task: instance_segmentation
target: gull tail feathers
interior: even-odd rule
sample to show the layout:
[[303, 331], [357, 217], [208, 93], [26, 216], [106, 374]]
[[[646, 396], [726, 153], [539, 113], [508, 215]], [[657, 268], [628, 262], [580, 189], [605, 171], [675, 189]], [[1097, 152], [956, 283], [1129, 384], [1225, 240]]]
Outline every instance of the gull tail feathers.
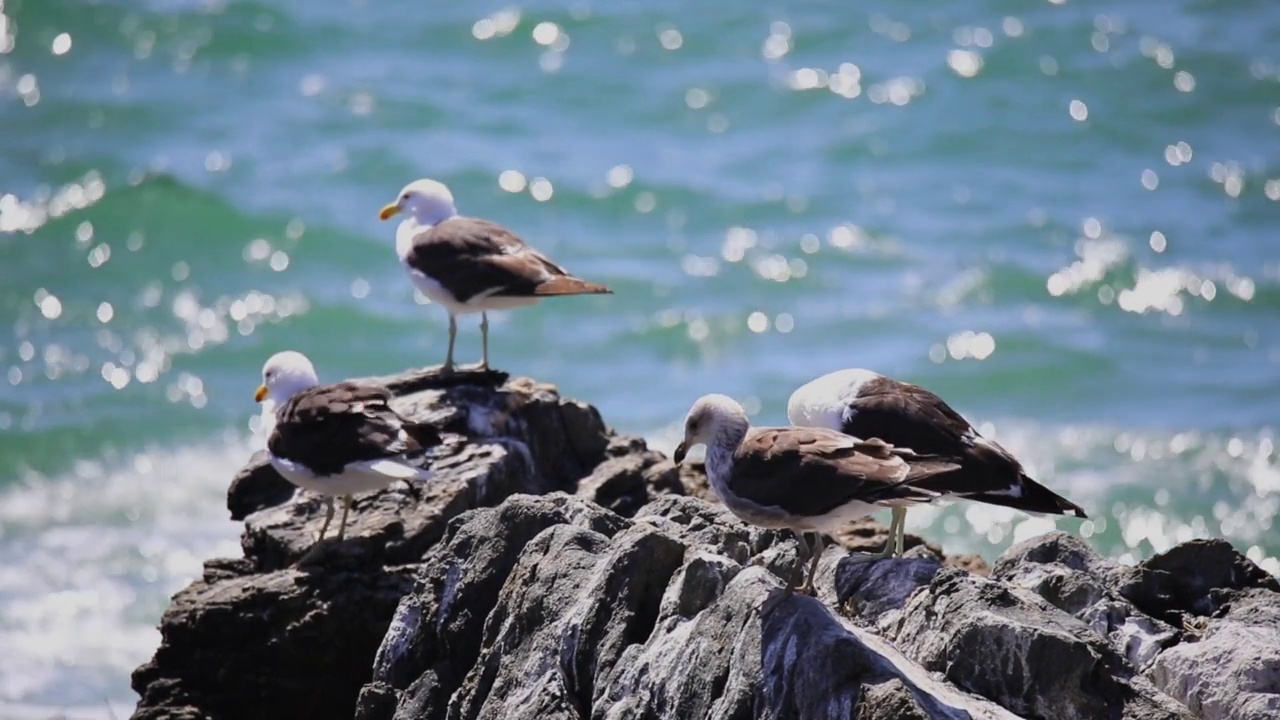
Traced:
[[1038, 515], [1065, 515], [1084, 519], [1088, 517], [1084, 509], [1056, 493], [1023, 473], [1019, 473], [1017, 480], [1006, 488], [962, 495], [965, 499], [995, 505], [1009, 507]]
[[590, 282], [571, 276], [555, 276], [538, 285], [534, 290], [533, 294], [539, 296], [579, 295], [583, 294], [612, 294], [613, 291], [604, 285]]

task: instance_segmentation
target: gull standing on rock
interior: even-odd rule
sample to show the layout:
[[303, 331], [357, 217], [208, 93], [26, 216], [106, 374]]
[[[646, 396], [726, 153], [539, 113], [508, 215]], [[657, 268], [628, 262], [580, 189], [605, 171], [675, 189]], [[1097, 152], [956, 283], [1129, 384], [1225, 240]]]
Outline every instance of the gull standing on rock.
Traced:
[[443, 183], [429, 179], [420, 179], [405, 186], [396, 201], [382, 208], [379, 219], [386, 220], [402, 212], [409, 216], [400, 223], [396, 233], [396, 250], [416, 287], [428, 298], [444, 307], [449, 315], [449, 346], [443, 370], [453, 370], [458, 314], [481, 313], [482, 353], [481, 369], [489, 368], [487, 311], [510, 309], [534, 304], [548, 296], [595, 294], [612, 294], [606, 286], [582, 280], [572, 275], [503, 226], [486, 220], [458, 215], [452, 193]]
[[919, 487], [925, 480], [958, 467], [946, 458], [925, 456], [875, 440], [861, 441], [840, 432], [819, 428], [784, 427], [752, 429], [743, 407], [728, 396], [713, 394], [697, 399], [686, 417], [683, 440], [673, 453], [676, 463], [682, 462], [690, 446], [705, 444], [708, 481], [727, 508], [741, 519], [760, 527], [793, 529], [805, 550], [809, 550], [802, 533], [811, 532], [817, 537], [802, 592], [812, 593], [817, 564], [823, 550], [822, 536], [880, 509], [930, 501], [939, 494]]
[[263, 383], [255, 394], [256, 402], [273, 401], [276, 407], [276, 421], [266, 444], [272, 466], [293, 485], [325, 495], [327, 512], [318, 540], [323, 540], [334, 514], [333, 496], [343, 496], [343, 511], [337, 538], [342, 539], [353, 495], [380, 489], [398, 481], [426, 481], [431, 472], [414, 466], [404, 456], [440, 444], [441, 438], [431, 426], [408, 421], [388, 405], [392, 394], [384, 387], [370, 383], [350, 381], [321, 386], [311, 361], [299, 352], [287, 351], [273, 355], [263, 366]]
[[[826, 374], [802, 386], [791, 395], [788, 404], [788, 419], [793, 425], [825, 428], [863, 439], [877, 438], [898, 447], [907, 448], [917, 452], [954, 458], [957, 464], [951, 471], [930, 476], [916, 486], [943, 495], [1019, 509], [1030, 513], [1086, 516], [1083, 509], [1030, 478], [1015, 457], [997, 443], [981, 436], [964, 418], [937, 395], [917, 385], [898, 381], [864, 369], [845, 369]], [[880, 557], [903, 553], [906, 506], [893, 507], [889, 538]]]

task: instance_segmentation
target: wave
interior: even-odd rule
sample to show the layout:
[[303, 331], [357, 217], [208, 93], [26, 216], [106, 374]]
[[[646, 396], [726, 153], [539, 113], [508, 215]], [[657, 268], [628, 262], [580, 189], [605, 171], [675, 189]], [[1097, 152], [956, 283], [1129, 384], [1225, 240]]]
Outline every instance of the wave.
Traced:
[[0, 717], [48, 717], [52, 709], [68, 717], [106, 717], [110, 708], [132, 708], [135, 700], [127, 681], [132, 670], [150, 657], [160, 641], [156, 625], [171, 595], [200, 575], [205, 558], [239, 555], [239, 525], [228, 520], [224, 502], [228, 481], [250, 453], [247, 439], [230, 435], [207, 443], [149, 450], [115, 461], [78, 461], [70, 472], [52, 477], [34, 475], [0, 493], [0, 646], [6, 647], [6, 662], [0, 666]]

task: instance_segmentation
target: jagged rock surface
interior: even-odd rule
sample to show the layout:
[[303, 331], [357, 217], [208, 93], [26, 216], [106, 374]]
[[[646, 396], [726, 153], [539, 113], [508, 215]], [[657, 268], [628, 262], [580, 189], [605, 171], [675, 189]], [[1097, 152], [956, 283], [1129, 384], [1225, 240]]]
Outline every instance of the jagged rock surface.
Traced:
[[[425, 457], [436, 477], [418, 488], [391, 488], [359, 498], [344, 539], [301, 561], [323, 517], [319, 498], [293, 490], [258, 456], [235, 478], [227, 501], [233, 517], [245, 519], [244, 558], [207, 562], [204, 576], [177, 595], [162, 621], [162, 646], [134, 675], [139, 718], [458, 718], [859, 718], [1193, 718], [1254, 720], [1277, 717], [1280, 677], [1280, 584], [1224, 542], [1188, 542], [1132, 568], [1110, 563], [1071, 535], [1052, 533], [1013, 547], [990, 568], [979, 558], [956, 558], [912, 535], [904, 558], [864, 564], [842, 549], [830, 549], [819, 565], [816, 599], [787, 591], [804, 561], [789, 533], [748, 528], [719, 506], [698, 467], [677, 467], [638, 439], [612, 435], [592, 407], [560, 398], [553, 387], [497, 374], [423, 372], [384, 378], [403, 413], [441, 429], [447, 442]], [[868, 520], [835, 538], [849, 550], [879, 550], [885, 528]]]
[[[161, 622], [162, 643], [152, 660], [135, 671], [132, 684], [141, 697], [135, 717], [280, 718], [284, 717], [351, 718], [358, 690], [369, 680], [371, 662], [400, 599], [412, 588], [415, 564], [436, 544], [451, 519], [472, 508], [496, 504], [515, 492], [541, 493], [572, 488], [601, 463], [612, 439], [594, 408], [560, 398], [554, 387], [492, 373], [458, 373], [447, 376], [426, 372], [377, 379], [397, 393], [396, 407], [407, 416], [443, 430], [446, 442], [421, 461], [431, 463], [434, 479], [419, 488], [394, 487], [357, 498], [343, 543], [328, 541], [317, 558], [299, 566], [298, 561], [310, 548], [324, 516], [320, 497], [295, 491], [258, 455], [236, 476], [227, 501], [233, 517], [246, 517], [243, 560], [211, 560], [203, 577], [177, 595]], [[635, 487], [643, 501], [648, 489]]]
[[[558, 494], [545, 497], [513, 497], [497, 508], [468, 513], [423, 563], [418, 587], [404, 600], [374, 665], [374, 680], [359, 703], [361, 718], [629, 718], [634, 717], [793, 718], [850, 716], [864, 692], [876, 692], [900, 706], [916, 708], [930, 717], [1011, 717], [997, 706], [935, 680], [875, 635], [851, 626], [817, 600], [788, 592], [780, 575], [790, 576], [798, 560], [790, 543], [778, 543], [776, 534], [746, 527], [723, 510], [692, 498], [664, 497], [640, 509], [630, 521], [578, 499]], [[477, 556], [477, 541], [491, 548]], [[399, 697], [394, 710], [386, 698]]]

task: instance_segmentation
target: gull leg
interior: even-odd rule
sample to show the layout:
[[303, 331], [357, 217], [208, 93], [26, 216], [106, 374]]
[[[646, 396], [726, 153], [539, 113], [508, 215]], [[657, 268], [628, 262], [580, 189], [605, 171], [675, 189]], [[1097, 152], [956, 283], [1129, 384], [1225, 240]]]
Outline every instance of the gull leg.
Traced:
[[814, 532], [815, 544], [808, 570], [808, 576], [802, 591], [806, 594], [811, 596], [815, 595], [814, 583], [817, 567], [822, 554], [825, 548], [821, 533]]
[[343, 511], [340, 522], [340, 526], [337, 537], [340, 542], [343, 539], [345, 530], [345, 525], [347, 521], [349, 511], [353, 503], [353, 499], [351, 495], [347, 495], [343, 497]]
[[905, 536], [905, 517], [907, 509], [904, 507], [895, 507], [893, 510], [893, 522], [897, 527], [896, 547], [895, 556], [900, 557], [904, 554]]
[[877, 559], [883, 559], [889, 557], [900, 555], [902, 551], [899, 539], [904, 527], [905, 512], [905, 508], [897, 507], [892, 508], [891, 522], [888, 531], [885, 547], [881, 552], [874, 554]]
[[457, 332], [457, 324], [456, 317], [450, 312], [449, 319], [449, 339], [446, 359], [442, 368], [444, 372], [452, 371], [454, 364], [454, 351]]
[[333, 498], [330, 496], [326, 496], [325, 500], [327, 508], [326, 515], [318, 538], [317, 539], [317, 543], [323, 540], [325, 536], [334, 514], [334, 507]]
[[849, 555], [848, 560], [857, 563], [873, 562], [902, 554], [902, 549], [906, 508], [893, 507], [891, 520], [884, 548], [877, 552], [861, 552]]
[[487, 316], [487, 312], [481, 312], [482, 318], [480, 326], [482, 334], [482, 360], [480, 366], [482, 370], [489, 370], [488, 344], [488, 330], [489, 326]]

